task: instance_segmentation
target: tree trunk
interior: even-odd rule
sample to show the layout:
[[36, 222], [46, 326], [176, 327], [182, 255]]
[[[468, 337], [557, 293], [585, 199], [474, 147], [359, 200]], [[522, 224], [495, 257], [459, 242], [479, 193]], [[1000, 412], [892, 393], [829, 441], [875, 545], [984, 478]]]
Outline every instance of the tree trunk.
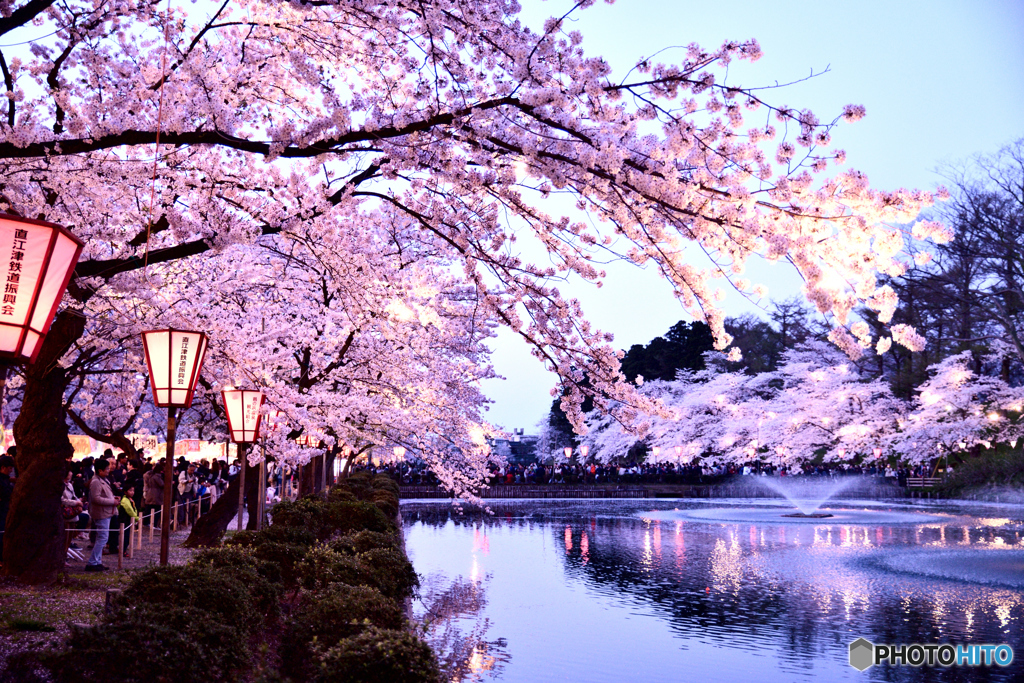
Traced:
[[[198, 518], [182, 547], [190, 548], [215, 547], [219, 545], [225, 532], [238, 513], [239, 476], [236, 476], [229, 484], [224, 494], [220, 496], [206, 513]], [[246, 499], [249, 503], [258, 498], [259, 466], [250, 466], [246, 457], [245, 462]], [[250, 522], [255, 519], [256, 512], [250, 506], [249, 511]]]
[[332, 486], [336, 483], [334, 477], [334, 463], [335, 461], [337, 448], [336, 447], [327, 452], [326, 459], [327, 474], [325, 478], [328, 487]]
[[[248, 515], [246, 526], [246, 530], [257, 530], [257, 522], [260, 516], [261, 472], [261, 468], [258, 463], [256, 466], [246, 470], [246, 508]], [[267, 526], [263, 523], [262, 528]]]
[[17, 448], [16, 462], [18, 475], [12, 497], [4, 537], [4, 573], [30, 585], [53, 581], [65, 565], [64, 532], [65, 527], [60, 504], [68, 461], [75, 452], [69, 440], [62, 399], [68, 383], [65, 371], [57, 362], [74, 342], [84, 334], [85, 317], [64, 309], [56, 318], [44, 341], [36, 362], [25, 369], [26, 381], [22, 406], [13, 427]]
[[299, 471], [298, 494], [299, 498], [309, 495], [315, 491], [314, 484], [314, 464], [312, 460], [311, 462], [300, 467]]

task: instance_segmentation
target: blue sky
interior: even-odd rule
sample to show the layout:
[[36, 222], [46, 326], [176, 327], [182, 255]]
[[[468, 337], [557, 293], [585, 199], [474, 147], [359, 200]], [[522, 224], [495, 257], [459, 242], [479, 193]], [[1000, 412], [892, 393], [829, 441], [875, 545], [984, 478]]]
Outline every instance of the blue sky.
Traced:
[[[865, 172], [874, 186], [884, 189], [911, 187], [930, 189], [944, 182], [936, 170], [943, 164], [994, 151], [1024, 133], [1024, 0], [835, 1], [783, 0], [718, 0], [700, 3], [662, 0], [621, 0], [613, 5], [601, 3], [578, 14], [573, 27], [583, 33], [586, 51], [604, 56], [620, 75], [638, 60], [662, 48], [697, 42], [715, 48], [724, 41], [757, 38], [765, 55], [757, 63], [733, 66], [730, 83], [761, 86], [792, 82], [828, 68], [826, 74], [767, 94], [772, 103], [812, 109], [823, 120], [831, 120], [848, 102], [866, 106], [867, 118], [839, 128], [833, 136], [833, 147], [848, 151], [847, 166]], [[646, 342], [687, 316], [664, 282], [651, 272], [624, 265], [612, 266], [603, 289], [577, 284], [564, 288], [583, 303], [585, 313], [599, 328], [614, 333], [617, 348]], [[506, 428], [526, 427], [529, 434], [548, 409], [555, 380], [511, 334], [503, 332], [492, 345], [497, 372], [509, 379], [487, 381], [483, 389], [493, 401], [487, 419]], [[772, 297], [784, 298], [799, 292], [795, 276], [784, 266], [751, 267], [750, 277], [767, 285]], [[524, 20], [536, 27], [548, 16], [562, 14], [572, 5], [559, 1], [522, 0]], [[725, 302], [731, 315], [753, 308], [735, 295]], [[659, 58], [670, 62], [671, 51]]]

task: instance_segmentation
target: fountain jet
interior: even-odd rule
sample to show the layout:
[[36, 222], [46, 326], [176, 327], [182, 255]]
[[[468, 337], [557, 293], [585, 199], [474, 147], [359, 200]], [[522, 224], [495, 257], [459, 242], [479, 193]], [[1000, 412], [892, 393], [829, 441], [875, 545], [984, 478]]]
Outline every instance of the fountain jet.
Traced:
[[846, 476], [838, 479], [816, 478], [804, 478], [760, 477], [755, 481], [779, 494], [792, 504], [799, 512], [781, 515], [785, 517], [804, 518], [823, 518], [832, 517], [830, 513], [818, 511], [822, 505], [835, 495], [857, 483], [859, 478]]

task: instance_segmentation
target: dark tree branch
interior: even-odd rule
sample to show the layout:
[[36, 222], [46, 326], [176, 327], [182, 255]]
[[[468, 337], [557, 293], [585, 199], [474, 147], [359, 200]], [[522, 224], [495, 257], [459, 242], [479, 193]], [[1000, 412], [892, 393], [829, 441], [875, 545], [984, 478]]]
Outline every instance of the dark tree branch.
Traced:
[[28, 24], [36, 17], [44, 12], [53, 4], [53, 0], [29, 0], [31, 1], [15, 10], [8, 16], [4, 17], [0, 17], [0, 36]]
[[15, 124], [16, 104], [13, 97], [14, 91], [14, 85], [13, 78], [2, 51], [0, 51], [0, 69], [2, 72], [6, 89], [10, 97], [8, 97], [8, 105], [7, 120], [8, 126], [13, 128]]

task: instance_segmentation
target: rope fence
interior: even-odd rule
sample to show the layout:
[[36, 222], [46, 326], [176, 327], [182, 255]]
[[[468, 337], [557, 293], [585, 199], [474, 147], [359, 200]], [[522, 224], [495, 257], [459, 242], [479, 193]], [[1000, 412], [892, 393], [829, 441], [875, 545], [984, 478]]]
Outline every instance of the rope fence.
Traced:
[[[147, 528], [148, 528], [148, 543], [153, 544], [155, 535], [158, 543], [160, 534], [159, 517], [163, 508], [157, 508], [140, 515], [128, 524], [119, 524], [117, 528], [107, 527], [110, 534], [117, 534], [117, 569], [122, 570], [125, 553], [129, 560], [134, 559], [135, 550], [142, 550]], [[180, 519], [184, 518], [182, 523], [188, 525], [194, 522], [200, 516], [204, 499], [211, 506], [216, 499], [211, 493], [193, 500], [181, 501], [171, 506], [171, 532], [177, 532]], [[90, 526], [84, 528], [66, 527], [66, 554], [69, 560], [84, 561], [87, 556], [78, 549], [69, 547], [75, 535], [83, 533], [87, 534], [101, 530], [97, 527]], [[126, 533], [129, 540], [127, 548], [125, 546]]]

